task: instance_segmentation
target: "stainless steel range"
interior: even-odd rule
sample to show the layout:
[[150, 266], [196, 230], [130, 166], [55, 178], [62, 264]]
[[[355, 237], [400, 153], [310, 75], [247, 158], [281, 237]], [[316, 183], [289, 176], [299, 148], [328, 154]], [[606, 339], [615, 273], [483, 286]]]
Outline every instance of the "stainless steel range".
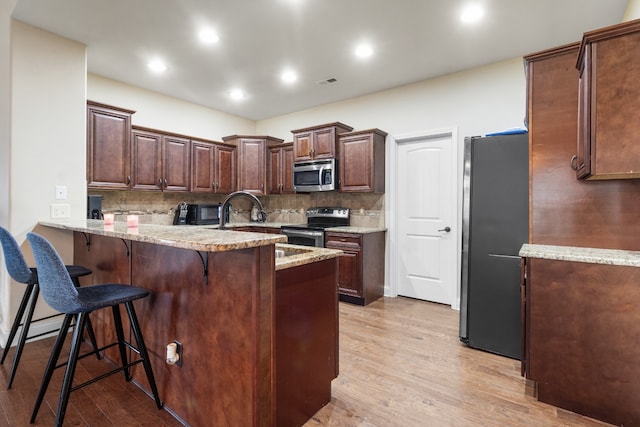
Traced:
[[299, 245], [319, 247], [324, 247], [324, 230], [333, 227], [350, 226], [349, 208], [331, 207], [316, 207], [307, 209], [306, 213], [307, 221], [307, 225], [283, 226], [280, 232], [288, 237], [288, 243]]

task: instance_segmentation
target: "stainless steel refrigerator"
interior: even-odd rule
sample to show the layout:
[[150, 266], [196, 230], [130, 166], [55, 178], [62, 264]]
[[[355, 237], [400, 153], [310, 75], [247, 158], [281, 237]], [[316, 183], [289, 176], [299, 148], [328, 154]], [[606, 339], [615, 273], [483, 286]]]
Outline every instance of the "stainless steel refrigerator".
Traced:
[[518, 253], [521, 246], [528, 241], [528, 133], [465, 138], [464, 154], [462, 260], [460, 323], [460, 339], [471, 347], [517, 359], [521, 359], [520, 276], [520, 259]]

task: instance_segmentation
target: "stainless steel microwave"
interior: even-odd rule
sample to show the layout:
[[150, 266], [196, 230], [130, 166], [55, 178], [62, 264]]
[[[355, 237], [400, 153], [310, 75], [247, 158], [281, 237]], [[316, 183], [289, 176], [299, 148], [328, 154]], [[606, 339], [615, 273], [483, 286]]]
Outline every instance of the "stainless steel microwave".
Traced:
[[338, 185], [337, 174], [337, 165], [335, 159], [324, 159], [322, 160], [317, 160], [297, 162], [293, 163], [293, 184], [295, 192], [310, 192], [329, 191], [336, 190]]

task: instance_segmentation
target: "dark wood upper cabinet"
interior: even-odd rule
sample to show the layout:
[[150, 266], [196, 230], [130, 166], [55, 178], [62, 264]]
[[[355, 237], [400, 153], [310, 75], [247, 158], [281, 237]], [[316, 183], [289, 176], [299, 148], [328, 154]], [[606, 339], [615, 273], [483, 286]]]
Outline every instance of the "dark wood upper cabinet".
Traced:
[[640, 121], [634, 119], [640, 109], [640, 56], [637, 52], [640, 48], [640, 19], [585, 33], [580, 48], [577, 64], [579, 74], [578, 131], [577, 154], [571, 161], [578, 178], [597, 180], [635, 178], [640, 178], [640, 144], [636, 143], [637, 136], [640, 132]]
[[372, 129], [355, 132], [344, 133], [339, 136], [339, 154], [338, 160], [340, 186], [340, 192], [377, 192], [381, 193], [385, 191], [385, 140], [387, 133], [378, 129]]
[[134, 111], [122, 109], [92, 102], [87, 102], [87, 184], [89, 188], [108, 189], [129, 189], [131, 181], [131, 117]]
[[171, 136], [164, 136], [163, 147], [163, 168], [164, 191], [190, 191], [190, 185], [191, 171], [190, 162], [190, 156], [191, 152], [190, 147], [191, 143], [189, 139]]
[[135, 190], [166, 191], [189, 191], [191, 178], [191, 143], [189, 139], [160, 133], [143, 129], [134, 129], [132, 133], [132, 183], [131, 188]]
[[191, 153], [192, 158], [191, 165], [192, 182], [191, 189], [192, 192], [230, 193], [236, 190], [236, 183], [237, 179], [236, 168], [236, 147], [234, 146], [204, 141], [192, 140]]
[[137, 130], [132, 130], [132, 184], [131, 188], [135, 190], [144, 190], [161, 191], [163, 187], [162, 178], [162, 162], [161, 158], [162, 154], [162, 137], [160, 134]]
[[336, 147], [337, 141], [337, 136], [343, 133], [352, 131], [353, 128], [342, 123], [337, 122], [333, 123], [296, 130], [292, 130], [294, 139], [293, 143], [294, 149], [294, 161], [301, 161], [318, 159], [337, 158], [337, 153]]
[[267, 148], [268, 144], [272, 144], [283, 143], [282, 139], [275, 138], [268, 136], [249, 136], [233, 135], [231, 136], [223, 137], [223, 142], [237, 145], [238, 155], [238, 181], [237, 188], [258, 195], [267, 193]]
[[268, 159], [267, 164], [268, 168], [267, 187], [267, 192], [270, 194], [294, 193], [293, 184], [293, 143], [271, 145], [268, 149]]

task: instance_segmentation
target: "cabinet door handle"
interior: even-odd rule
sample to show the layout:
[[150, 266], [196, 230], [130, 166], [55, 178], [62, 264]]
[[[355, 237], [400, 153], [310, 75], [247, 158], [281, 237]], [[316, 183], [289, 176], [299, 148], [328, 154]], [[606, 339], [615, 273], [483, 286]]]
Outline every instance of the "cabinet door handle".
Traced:
[[445, 228], [437, 230], [437, 231], [441, 232], [439, 231], [450, 232], [451, 230], [452, 229], [448, 226], [445, 227]]
[[578, 167], [576, 163], [577, 159], [577, 155], [575, 154], [574, 154], [571, 159], [570, 162], [570, 167], [575, 171], [577, 171]]
[[131, 176], [129, 176], [131, 175], [127, 176], [127, 185], [131, 183]]
[[163, 183], [161, 178], [159, 178], [158, 181], [159, 186], [160, 186], [161, 188]]
[[164, 182], [164, 187], [166, 188], [168, 184], [168, 181], [165, 177]]

